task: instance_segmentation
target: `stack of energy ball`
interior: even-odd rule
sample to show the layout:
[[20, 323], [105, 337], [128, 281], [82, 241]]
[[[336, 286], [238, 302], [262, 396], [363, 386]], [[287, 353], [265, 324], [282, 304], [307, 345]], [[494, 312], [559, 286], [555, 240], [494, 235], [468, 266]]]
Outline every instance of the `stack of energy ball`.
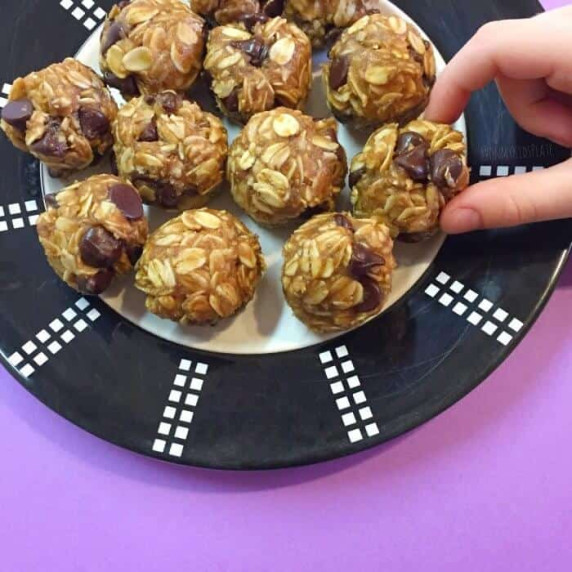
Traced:
[[[13, 143], [45, 163], [54, 177], [78, 173], [111, 149], [115, 173], [93, 176], [48, 198], [47, 211], [39, 218], [38, 233], [50, 264], [68, 285], [83, 293], [96, 295], [106, 291], [115, 276], [136, 270], [135, 285], [147, 295], [146, 306], [154, 314], [186, 324], [213, 324], [238, 312], [251, 300], [266, 267], [257, 237], [233, 215], [204, 207], [226, 177], [235, 202], [258, 223], [272, 228], [296, 221], [303, 222], [283, 247], [282, 291], [296, 316], [316, 332], [352, 329], [382, 311], [395, 267], [393, 239], [420, 241], [437, 233], [442, 207], [469, 184], [464, 137], [450, 127], [417, 119], [427, 104], [435, 76], [434, 51], [414, 27], [399, 18], [373, 13], [376, 0], [192, 0], [192, 9], [178, 0], [124, 0], [111, 9], [101, 35], [100, 67], [104, 78], [72, 58], [16, 80], [2, 116], [2, 128]], [[336, 198], [344, 187], [348, 169], [346, 155], [337, 139], [337, 120], [313, 118], [301, 112], [310, 90], [312, 75], [312, 47], [331, 44], [323, 76], [329, 106], [336, 119], [362, 128], [376, 128], [361, 153], [352, 159], [349, 175], [353, 213], [335, 213]], [[184, 96], [202, 72], [223, 115], [245, 125], [229, 149], [224, 123]], [[149, 237], [142, 203], [182, 211]], [[118, 89], [127, 102], [119, 110], [107, 87]]]

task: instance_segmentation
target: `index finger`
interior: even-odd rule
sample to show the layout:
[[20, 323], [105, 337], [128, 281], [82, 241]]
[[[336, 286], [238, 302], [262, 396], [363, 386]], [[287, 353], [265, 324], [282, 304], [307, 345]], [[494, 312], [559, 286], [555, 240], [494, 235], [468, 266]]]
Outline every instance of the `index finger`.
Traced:
[[433, 89], [430, 102], [425, 114], [427, 119], [446, 123], [451, 123], [458, 119], [467, 105], [472, 92], [483, 88], [498, 76], [503, 76], [514, 79], [527, 80], [546, 78], [549, 84], [556, 89], [566, 88], [563, 78], [570, 78], [572, 66], [564, 46], [572, 43], [570, 31], [572, 20], [567, 18], [539, 18], [495, 22], [485, 25], [477, 33], [451, 61], [439, 77]]

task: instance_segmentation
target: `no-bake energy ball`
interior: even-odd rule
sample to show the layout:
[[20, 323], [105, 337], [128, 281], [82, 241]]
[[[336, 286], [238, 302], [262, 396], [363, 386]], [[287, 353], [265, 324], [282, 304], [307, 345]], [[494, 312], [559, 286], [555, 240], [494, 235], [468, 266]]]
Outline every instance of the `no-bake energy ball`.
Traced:
[[354, 328], [380, 312], [391, 289], [392, 274], [396, 264], [392, 253], [393, 244], [388, 227], [374, 219], [355, 219], [344, 213], [329, 213], [314, 217], [295, 232], [286, 244], [283, 251], [284, 263], [282, 274], [282, 283], [286, 300], [298, 318], [316, 332], [332, 332]]
[[470, 173], [466, 161], [466, 149], [463, 134], [446, 125], [417, 120], [400, 129], [397, 124], [385, 126], [371, 135], [362, 152], [352, 160], [350, 178], [354, 214], [359, 217], [376, 217], [389, 226], [393, 235], [404, 241], [415, 242], [428, 238], [438, 232], [440, 214], [447, 203], [468, 186]]
[[205, 40], [205, 25], [204, 20], [190, 10], [188, 6], [180, 0], [132, 0], [131, 2], [123, 1], [113, 7], [104, 25], [101, 40], [100, 65], [108, 86], [118, 88], [126, 99], [142, 94], [155, 94], [165, 90], [186, 91], [194, 82], [200, 72]]
[[297, 24], [311, 39], [313, 44], [318, 47], [336, 40], [342, 30], [350, 26], [362, 17], [379, 11], [380, 0], [285, 0], [285, 17]]
[[282, 15], [284, 4], [284, 0], [191, 0], [191, 8], [198, 14], [206, 18], [207, 22], [213, 26], [242, 22], [249, 29], [259, 22]]
[[232, 194], [236, 202], [256, 221], [267, 226], [276, 226], [321, 212], [334, 210], [336, 197], [344, 186], [347, 169], [345, 152], [337, 141], [337, 125], [334, 119], [315, 120], [299, 111], [282, 108], [258, 114], [252, 118], [231, 146], [227, 170]]
[[323, 75], [329, 107], [340, 121], [353, 123], [359, 126], [378, 126], [384, 123], [395, 122], [403, 124], [418, 117], [424, 110], [428, 102], [431, 89], [435, 80], [435, 60], [432, 47], [412, 25], [397, 17], [376, 14], [362, 18], [345, 31], [330, 51], [328, 63], [324, 66]]
[[105, 153], [112, 146], [111, 122], [115, 119], [117, 107], [106, 87], [98, 76], [89, 68], [74, 59], [69, 58], [60, 63], [54, 64], [38, 72], [34, 72], [23, 78], [16, 79], [11, 90], [9, 101], [3, 109], [1, 127], [14, 145], [23, 151], [28, 152], [45, 163], [53, 176], [66, 175], [88, 167], [97, 157]]
[[157, 95], [135, 98], [120, 109], [114, 127], [115, 143], [114, 148], [118, 173], [123, 177], [130, 180], [139, 190], [145, 202], [172, 209], [177, 208], [182, 210], [204, 206], [223, 179], [228, 150], [227, 132], [219, 118], [202, 110], [196, 103], [184, 100], [174, 92], [168, 91]]
[[136, 286], [147, 295], [146, 304], [147, 309], [160, 317], [183, 323], [200, 325], [213, 324], [238, 312], [251, 300], [265, 269], [265, 264], [257, 237], [248, 230], [245, 225], [228, 212], [204, 209], [187, 211], [159, 228], [149, 239], [137, 267]]
[[232, 25], [217, 27], [210, 33], [204, 66], [212, 81], [212, 88], [220, 108], [226, 115], [240, 122], [246, 122], [253, 114], [282, 106], [299, 109], [304, 103], [309, 93], [312, 76], [311, 45], [306, 35], [294, 25], [281, 18], [275, 18], [263, 23], [257, 23], [251, 32], [242, 25]]
[[134, 188], [120, 179], [111, 175], [98, 175], [81, 182], [75, 183], [57, 194], [46, 197], [48, 210], [39, 217], [37, 228], [40, 240], [49, 263], [61, 279], [71, 287], [85, 294], [98, 295], [107, 289], [115, 275], [124, 274], [132, 270], [140, 255], [148, 233], [148, 226], [143, 211], [142, 201]]

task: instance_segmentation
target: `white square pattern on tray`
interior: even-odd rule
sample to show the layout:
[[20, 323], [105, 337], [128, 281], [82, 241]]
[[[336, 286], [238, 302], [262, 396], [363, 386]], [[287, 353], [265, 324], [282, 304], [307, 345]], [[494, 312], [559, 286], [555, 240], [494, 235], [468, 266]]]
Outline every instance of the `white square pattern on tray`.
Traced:
[[341, 424], [345, 428], [348, 440], [352, 443], [357, 443], [365, 439], [379, 434], [379, 427], [373, 419], [373, 412], [367, 404], [367, 398], [358, 375], [355, 374], [355, 364], [351, 358], [347, 345], [340, 345], [331, 350], [325, 350], [317, 355], [326, 378], [330, 383], [330, 388], [334, 397], [336, 407], [340, 413]]
[[[496, 306], [494, 302], [484, 297], [458, 280], [454, 280], [447, 272], [440, 272], [430, 284], [425, 288], [425, 294], [431, 298], [438, 300], [441, 305], [452, 309], [453, 313], [465, 319], [470, 324], [481, 329], [484, 333], [493, 338], [503, 346], [507, 346], [514, 340], [514, 335], [519, 333], [524, 326], [523, 322], [516, 318], [511, 318], [508, 311], [501, 307]], [[509, 319], [508, 326], [506, 324]]]
[[71, 306], [62, 312], [60, 316], [49, 323], [46, 327], [39, 330], [33, 338], [23, 343], [19, 351], [15, 351], [8, 359], [11, 366], [18, 370], [22, 376], [28, 379], [35, 373], [38, 368], [43, 366], [56, 356], [62, 349], [76, 338], [76, 334], [72, 333], [72, 328], [81, 333], [90, 328], [89, 324], [95, 322], [101, 315], [90, 303], [86, 298], [81, 297]]
[[178, 370], [173, 379], [173, 386], [168, 395], [168, 402], [163, 411], [163, 418], [158, 425], [157, 436], [154, 440], [151, 447], [153, 452], [179, 458], [183, 455], [184, 447], [190, 432], [190, 426], [194, 418], [199, 401], [200, 394], [203, 388], [209, 368], [208, 364], [201, 361], [194, 361], [182, 358], [179, 363]]

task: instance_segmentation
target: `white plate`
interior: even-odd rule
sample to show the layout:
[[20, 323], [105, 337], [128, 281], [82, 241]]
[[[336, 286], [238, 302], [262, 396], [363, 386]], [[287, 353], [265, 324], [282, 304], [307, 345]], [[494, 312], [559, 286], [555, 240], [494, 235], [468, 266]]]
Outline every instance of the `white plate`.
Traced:
[[[213, 352], [237, 354], [264, 354], [296, 350], [333, 338], [337, 335], [319, 335], [312, 332], [296, 319], [285, 302], [281, 289], [280, 275], [282, 262], [281, 249], [294, 227], [280, 230], [268, 230], [256, 224], [235, 205], [228, 191], [226, 187], [211, 203], [209, 207], [228, 210], [237, 216], [253, 231], [258, 234], [269, 269], [262, 281], [252, 302], [238, 315], [211, 328], [183, 326], [161, 319], [146, 311], [143, 294], [134, 287], [132, 275], [117, 280], [112, 288], [101, 297], [111, 308], [136, 325], [162, 338], [184, 346]], [[399, 266], [394, 275], [393, 288], [386, 305], [385, 311], [407, 294], [428, 268], [445, 240], [442, 235], [420, 244], [396, 243], [395, 253]], [[316, 117], [330, 116], [321, 79], [320, 64], [325, 58], [325, 52], [314, 53], [314, 85], [305, 111]], [[369, 133], [358, 134], [339, 124], [339, 139], [346, 151], [349, 160], [361, 150]], [[100, 73], [98, 62], [100, 29], [94, 32], [75, 57]], [[52, 178], [42, 166], [42, 183], [44, 195], [54, 193], [70, 182]], [[175, 214], [146, 206], [151, 230], [155, 229]], [[415, 25], [410, 18], [390, 2], [381, 0], [381, 13], [400, 16]], [[229, 144], [239, 134], [239, 127], [225, 120], [229, 135]], [[208, 108], [208, 97], [196, 90], [193, 95], [203, 106]], [[442, 56], [435, 50], [438, 74], [446, 66]], [[109, 166], [102, 165], [83, 173], [81, 178], [85, 178]], [[466, 134], [466, 124], [463, 118], [454, 127]], [[347, 209], [349, 205], [349, 188], [342, 193]], [[119, 103], [123, 101], [113, 89]]]

